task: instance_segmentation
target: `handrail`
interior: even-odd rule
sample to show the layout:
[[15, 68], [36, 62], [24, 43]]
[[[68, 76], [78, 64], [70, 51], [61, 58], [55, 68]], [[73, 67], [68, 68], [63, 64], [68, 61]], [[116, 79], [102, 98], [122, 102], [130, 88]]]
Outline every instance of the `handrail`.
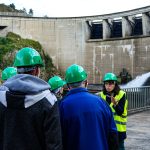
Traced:
[[150, 86], [144, 86], [142, 87], [127, 88], [123, 90], [126, 91], [127, 95], [128, 103], [128, 109], [129, 113], [135, 112], [142, 111], [146, 109], [149, 109], [150, 107]]

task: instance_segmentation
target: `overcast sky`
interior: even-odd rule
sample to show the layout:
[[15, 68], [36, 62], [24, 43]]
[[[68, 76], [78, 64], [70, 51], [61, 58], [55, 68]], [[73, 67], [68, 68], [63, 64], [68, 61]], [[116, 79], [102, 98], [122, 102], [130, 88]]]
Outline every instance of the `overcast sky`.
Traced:
[[49, 17], [68, 17], [87, 16], [98, 15], [107, 14], [111, 13], [124, 11], [138, 8], [148, 6], [150, 5], [150, 0], [0, 0], [0, 3], [4, 3], [7, 5], [14, 3], [16, 7], [16, 9], [23, 9], [23, 7], [26, 8], [27, 12], [29, 12], [29, 9], [32, 8], [33, 10], [34, 16], [38, 17], [42, 17], [46, 15]]

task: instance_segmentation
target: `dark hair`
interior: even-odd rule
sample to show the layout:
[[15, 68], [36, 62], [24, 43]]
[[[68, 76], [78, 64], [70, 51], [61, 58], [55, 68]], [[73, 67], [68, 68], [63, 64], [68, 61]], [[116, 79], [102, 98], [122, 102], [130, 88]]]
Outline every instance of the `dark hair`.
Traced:
[[[120, 90], [121, 90], [117, 82], [115, 83], [115, 87], [112, 92], [115, 94], [113, 95], [118, 95]], [[105, 82], [103, 85], [103, 89], [102, 90], [105, 95], [108, 93], [105, 87]]]
[[32, 74], [34, 70], [38, 68], [38, 66], [27, 66], [23, 67], [17, 67], [17, 70], [18, 74]]

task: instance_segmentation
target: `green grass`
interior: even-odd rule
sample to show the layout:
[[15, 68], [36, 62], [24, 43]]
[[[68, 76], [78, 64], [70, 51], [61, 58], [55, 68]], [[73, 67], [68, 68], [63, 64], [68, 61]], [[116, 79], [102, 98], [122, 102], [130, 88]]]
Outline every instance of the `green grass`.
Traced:
[[7, 67], [9, 66], [13, 66], [13, 62], [16, 51], [24, 47], [31, 47], [37, 50], [41, 55], [44, 61], [46, 67], [42, 68], [42, 78], [47, 81], [48, 79], [54, 75], [60, 75], [61, 73], [56, 68], [53, 64], [52, 59], [48, 56], [50, 55], [45, 54], [43, 49], [41, 45], [38, 41], [36, 41], [29, 39], [24, 39], [22, 38], [18, 35], [14, 33], [10, 32], [9, 32], [6, 37], [0, 37], [0, 70], [2, 70]]

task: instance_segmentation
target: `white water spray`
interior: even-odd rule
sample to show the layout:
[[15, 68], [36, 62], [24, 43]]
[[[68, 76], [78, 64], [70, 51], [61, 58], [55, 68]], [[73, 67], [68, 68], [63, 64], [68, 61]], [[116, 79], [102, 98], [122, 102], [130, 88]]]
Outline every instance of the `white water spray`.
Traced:
[[121, 85], [121, 88], [128, 88], [139, 87], [143, 86], [143, 85], [145, 82], [150, 76], [150, 72], [143, 74], [139, 76], [138, 76], [133, 80], [124, 85]]

